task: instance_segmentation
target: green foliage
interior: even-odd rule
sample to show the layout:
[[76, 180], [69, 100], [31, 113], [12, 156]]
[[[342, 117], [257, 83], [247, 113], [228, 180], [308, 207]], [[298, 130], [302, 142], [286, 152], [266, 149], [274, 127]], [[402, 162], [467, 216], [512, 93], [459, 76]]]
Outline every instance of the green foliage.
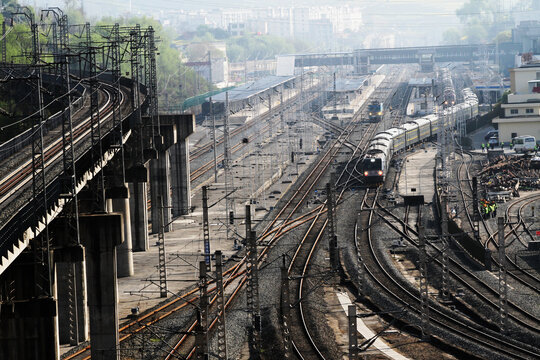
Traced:
[[206, 38], [207, 39], [212, 39], [209, 41], [216, 40], [224, 40], [228, 38], [229, 38], [229, 34], [226, 30], [218, 28], [210, 28], [209, 26], [205, 25], [200, 25], [197, 29], [195, 33], [199, 41]]
[[512, 31], [510, 30], [506, 30], [497, 34], [494, 41], [499, 43], [508, 42], [512, 41]]
[[298, 52], [308, 48], [307, 44], [297, 40], [291, 41], [279, 37], [268, 35], [248, 35], [229, 38], [227, 42], [227, 56], [231, 62], [235, 62], [247, 60], [253, 60], [272, 59], [277, 55]]
[[[499, 0], [469, 0], [456, 10], [456, 14], [464, 26], [463, 30], [451, 29], [447, 30], [443, 35], [443, 42], [447, 44], [454, 44], [467, 43], [472, 44], [494, 42], [496, 41], [503, 42], [511, 40], [511, 35], [510, 28], [514, 25], [511, 16], [513, 9], [504, 12], [500, 10]], [[514, 4], [514, 7], [522, 5], [520, 4]]]
[[463, 38], [463, 36], [459, 30], [455, 28], [451, 28], [443, 32], [443, 40], [444, 44], [450, 45], [454, 45], [461, 44], [463, 41], [462, 36]]
[[161, 107], [174, 106], [180, 106], [185, 99], [210, 90], [211, 86], [207, 81], [199, 76], [190, 68], [182, 64], [180, 52], [171, 46], [173, 37], [173, 34], [165, 30], [160, 23], [153, 19], [146, 17], [138, 17], [136, 18], [106, 18], [100, 21], [97, 25], [110, 25], [118, 23], [122, 26], [125, 25], [133, 26], [139, 23], [142, 30], [150, 26], [155, 30], [155, 36], [157, 40], [158, 52], [157, 61], [158, 89], [159, 101]]

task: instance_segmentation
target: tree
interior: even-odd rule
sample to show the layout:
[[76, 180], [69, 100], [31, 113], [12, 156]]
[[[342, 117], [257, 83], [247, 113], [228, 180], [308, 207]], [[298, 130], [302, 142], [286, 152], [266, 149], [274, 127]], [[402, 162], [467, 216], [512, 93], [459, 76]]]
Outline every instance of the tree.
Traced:
[[455, 28], [452, 28], [445, 31], [442, 36], [443, 38], [443, 43], [449, 45], [456, 45], [461, 43], [462, 34]]
[[[501, 31], [506, 33], [513, 25], [512, 14], [512, 10], [521, 4], [514, 4], [510, 11], [501, 11], [500, 4], [500, 0], [469, 0], [456, 10], [456, 14], [465, 27], [463, 35], [467, 43], [482, 43], [494, 41]], [[504, 35], [498, 40], [508, 39], [508, 35]]]
[[110, 25], [116, 23], [133, 26], [140, 23], [142, 29], [151, 25], [155, 31], [155, 38], [159, 39], [158, 46], [159, 55], [157, 58], [158, 91], [159, 101], [163, 106], [172, 105], [181, 105], [183, 101], [187, 98], [209, 91], [213, 87], [205, 79], [197, 75], [194, 70], [184, 65], [181, 61], [181, 54], [177, 49], [172, 47], [173, 34], [162, 27], [160, 23], [153, 19], [145, 17], [136, 17], [131, 18], [105, 18], [97, 24]]
[[235, 62], [247, 60], [255, 60], [272, 59], [277, 55], [296, 52], [309, 47], [305, 43], [297, 40], [293, 41], [270, 35], [257, 35], [249, 34], [247, 35], [230, 38], [227, 42], [227, 55], [230, 61]]

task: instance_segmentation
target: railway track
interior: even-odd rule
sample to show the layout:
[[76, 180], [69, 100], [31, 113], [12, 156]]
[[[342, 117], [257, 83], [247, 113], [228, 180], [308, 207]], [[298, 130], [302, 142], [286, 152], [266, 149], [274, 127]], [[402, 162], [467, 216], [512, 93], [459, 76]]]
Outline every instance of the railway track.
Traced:
[[[309, 272], [310, 263], [328, 225], [328, 218], [322, 218], [317, 215], [304, 234], [299, 244], [288, 268], [289, 277], [299, 279], [296, 289], [297, 294], [295, 303], [299, 306], [292, 311], [298, 322], [292, 325], [291, 333], [293, 337], [292, 344], [296, 356], [301, 359], [325, 359], [325, 357], [311, 334], [304, 310], [304, 298], [313, 290], [305, 287], [307, 283], [306, 279], [310, 276]], [[357, 168], [371, 138], [378, 128], [378, 124], [369, 124], [364, 135], [348, 157], [345, 165], [335, 181], [336, 187], [341, 189], [336, 197], [335, 204], [339, 204], [342, 200], [350, 185], [358, 184], [360, 174]], [[319, 282], [337, 275], [331, 269]], [[350, 124], [341, 134], [347, 134], [347, 139], [354, 129], [350, 129]], [[381, 96], [388, 97], [392, 89], [387, 89]], [[358, 121], [358, 115], [353, 120]]]
[[[0, 204], [4, 202], [15, 192], [27, 184], [31, 179], [29, 175], [32, 173], [32, 166], [31, 155], [29, 158], [14, 168], [10, 169], [10, 172], [0, 179]], [[62, 145], [62, 141], [61, 137], [56, 137], [45, 146], [44, 153], [45, 167], [49, 167], [61, 154]], [[83, 136], [88, 134], [89, 130], [89, 122], [90, 118], [89, 116], [74, 127], [73, 131], [75, 138], [75, 144], [81, 140]], [[106, 99], [105, 103], [100, 107], [100, 113], [101, 113], [108, 117], [112, 109], [111, 98], [111, 93], [108, 89], [104, 89], [104, 92]]]
[[[473, 156], [471, 153], [461, 151], [462, 160], [457, 170], [458, 182], [460, 190], [460, 194], [467, 219], [467, 225], [471, 231], [474, 227], [473, 217], [471, 213], [472, 203], [472, 177], [470, 173], [470, 168]], [[519, 266], [511, 257], [506, 254], [507, 272], [513, 280], [529, 288], [537, 293], [540, 293], [540, 278]], [[485, 232], [486, 236], [484, 247], [492, 252], [492, 262], [499, 266], [497, 254], [498, 250], [498, 241], [497, 243], [498, 230], [492, 232], [487, 224], [485, 219], [480, 218], [481, 229]], [[513, 240], [522, 238], [517, 233], [517, 227], [510, 223], [505, 226], [510, 228], [509, 232], [505, 233], [505, 240], [513, 235], [515, 236]], [[463, 189], [461, 173], [465, 173], [465, 177], [464, 181], [468, 184], [468, 189]], [[509, 219], [509, 210], [516, 205], [512, 204], [507, 209], [507, 219]], [[531, 202], [540, 197], [540, 195], [532, 195]], [[529, 200], [521, 200], [517, 203], [523, 202], [528, 205]], [[465, 161], [465, 156], [471, 160]], [[512, 243], [506, 242], [506, 247]], [[467, 195], [470, 200], [466, 199], [466, 193]], [[521, 217], [519, 221], [521, 224]]]
[[[449, 257], [449, 264], [451, 267], [449, 272], [453, 279], [457, 281], [462, 286], [467, 289], [480, 299], [489, 305], [494, 311], [498, 311], [498, 301], [499, 295], [497, 290], [480, 278], [472, 271], [468, 269], [453, 257]], [[384, 213], [381, 217], [392, 229], [418, 249], [418, 231], [413, 228], [407, 221], [402, 221], [394, 214], [378, 202], [376, 207]], [[509, 300], [508, 303], [510, 310], [508, 316], [519, 326], [535, 334], [540, 335], [540, 320], [538, 317]], [[428, 244], [437, 254], [432, 260], [440, 266], [442, 264], [440, 260], [443, 249], [428, 241]], [[498, 330], [497, 326], [492, 326], [493, 329]], [[419, 215], [414, 218], [419, 219]], [[388, 220], [393, 218], [393, 221]]]
[[[295, 217], [303, 203], [307, 200], [314, 187], [326, 170], [339, 150], [342, 136], [349, 136], [352, 131], [342, 132], [334, 143], [322, 156], [290, 198], [265, 228], [259, 237], [258, 242], [266, 244], [259, 255], [259, 263], [263, 262], [272, 246], [283, 236], [299, 226], [320, 218], [326, 211], [322, 205], [315, 208], [307, 213]], [[122, 342], [171, 315], [187, 308], [187, 303], [193, 303], [198, 300], [199, 287], [188, 292], [177, 297], [173, 302], [148, 313], [136, 320], [128, 323], [121, 328], [121, 335], [120, 339]], [[226, 309], [231, 305], [245, 282], [245, 256], [240, 261], [231, 267], [224, 274], [226, 287], [235, 287], [225, 305]], [[194, 353], [193, 345], [186, 350], [184, 348], [193, 342], [193, 330], [197, 324], [196, 320], [187, 326], [183, 334], [174, 344], [167, 348], [165, 358], [170, 359], [180, 356], [192, 357]], [[89, 346], [65, 358], [67, 359], [89, 359]], [[216, 296], [214, 287], [209, 287], [210, 304], [214, 303]], [[214, 328], [217, 318], [209, 320], [209, 332]]]
[[[379, 290], [384, 291], [385, 295], [401, 307], [408, 309], [418, 316], [421, 312], [420, 305], [420, 296], [418, 290], [402, 284], [390, 271], [375, 246], [373, 237], [371, 235], [371, 228], [377, 204], [378, 190], [367, 189], [362, 203], [362, 212], [361, 223], [362, 229], [368, 229], [362, 232], [361, 241], [356, 243], [357, 250], [367, 273]], [[462, 320], [430, 300], [429, 307], [429, 313], [432, 330], [442, 329], [462, 338], [466, 342], [472, 339], [477, 345], [479, 344], [485, 349], [512, 359], [527, 359], [534, 358], [538, 352], [533, 348], [524, 344], [509, 340], [494, 331], [477, 326], [473, 323]]]
[[[3, 226], [0, 232], [0, 246], [3, 252], [10, 251], [17, 251], [18, 247], [21, 228], [25, 229], [31, 226], [35, 215], [32, 211], [32, 191], [26, 191], [32, 185], [32, 174], [31, 145], [28, 145], [17, 154], [4, 161], [2, 168], [3, 174], [0, 180], [0, 208], [2, 209], [0, 217]], [[44, 139], [44, 154], [45, 179], [48, 187], [63, 172], [62, 160], [63, 151], [62, 134], [59, 129], [52, 129]], [[120, 98], [117, 106], [112, 100], [113, 86], [102, 83], [100, 87], [100, 104], [99, 109], [102, 137], [109, 133], [113, 126], [112, 121], [115, 106], [123, 116], [128, 112], [126, 89], [122, 87], [120, 93]], [[73, 121], [74, 150], [76, 159], [83, 155], [90, 145], [91, 119], [89, 110], [80, 113]], [[57, 193], [48, 191], [48, 205], [58, 211]]]
[[[535, 241], [537, 240], [525, 222], [523, 212], [525, 207], [534, 203], [540, 200], [540, 194], [533, 194], [521, 198], [518, 200], [512, 202], [507, 208], [505, 212], [506, 214], [506, 219], [508, 219], [508, 223], [511, 232], [515, 237], [523, 246], [524, 248], [528, 248], [528, 243], [518, 233], [519, 228], [522, 227], [525, 234], [526, 234], [530, 241]], [[515, 215], [512, 214], [512, 208], [519, 206]], [[513, 220], [517, 218], [517, 221]]]
[[[229, 135], [231, 137], [238, 135], [251, 128], [259, 122], [262, 121], [267, 121], [270, 114], [266, 113], [255, 120], [254, 121], [250, 121], [239, 127], [231, 131]], [[211, 150], [214, 146], [213, 141], [209, 141], [205, 143], [190, 151], [190, 159], [194, 160], [200, 157]], [[295, 106], [294, 104], [298, 101], [300, 97], [300, 93], [299, 93], [288, 99], [285, 103], [277, 106], [272, 109], [274, 111], [280, 111], [284, 108]], [[223, 135], [216, 138], [216, 147], [223, 143]]]
[[[323, 175], [339, 151], [342, 145], [349, 138], [353, 131], [354, 127], [358, 125], [358, 115], [336, 139], [317, 163], [293, 195], [282, 208], [280, 211], [266, 227], [259, 238], [259, 242], [264, 242], [265, 246], [259, 257], [259, 264], [266, 256], [268, 251], [277, 240], [286, 233], [284, 230], [290, 231], [290, 228], [286, 228], [279, 224], [288, 223], [293, 215], [297, 213], [302, 205], [306, 200], [315, 185]], [[312, 234], [317, 234], [309, 247], [308, 254], [312, 254], [317, 243], [324, 229], [325, 225], [323, 224], [320, 231], [317, 231]], [[309, 228], [313, 229], [322, 212], [319, 209], [319, 213], [308, 218], [311, 223]], [[367, 140], [371, 137], [372, 133], [370, 131], [361, 144], [367, 145]], [[186, 337], [182, 337], [179, 343], [174, 346], [175, 350], [179, 348], [178, 344], [186, 341]], [[301, 267], [307, 271], [309, 264], [309, 259]], [[243, 279], [235, 290], [233, 294], [236, 294], [238, 289], [242, 286], [245, 280]], [[194, 352], [194, 347], [187, 353], [189, 359]], [[376, 124], [371, 124], [370, 128], [372, 132], [376, 130]], [[166, 359], [170, 359], [177, 350], [167, 355]], [[302, 294], [303, 280], [298, 293]], [[227, 302], [228, 305], [232, 299], [232, 295]], [[195, 322], [189, 327], [190, 328], [195, 327]], [[351, 159], [354, 159], [355, 150]], [[359, 142], [357, 149], [361, 148]], [[307, 329], [306, 324], [302, 328]], [[303, 319], [302, 313], [299, 318]], [[314, 353], [319, 352], [315, 349]], [[306, 243], [310, 241], [305, 239]], [[302, 248], [307, 249], [304, 245]], [[277, 224], [278, 228], [274, 228]], [[300, 309], [302, 305], [300, 302]]]

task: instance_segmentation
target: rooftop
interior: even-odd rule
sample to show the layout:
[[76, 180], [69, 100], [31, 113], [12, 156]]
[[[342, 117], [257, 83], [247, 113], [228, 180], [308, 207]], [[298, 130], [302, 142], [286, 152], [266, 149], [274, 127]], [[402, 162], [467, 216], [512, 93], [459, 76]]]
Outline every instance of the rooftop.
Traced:
[[[246, 100], [254, 96], [262, 93], [277, 86], [281, 85], [295, 78], [295, 76], [268, 76], [261, 79], [255, 81], [251, 81], [237, 87], [228, 91], [229, 102], [239, 101]], [[223, 92], [213, 97], [213, 102], [224, 102], [226, 93]]]
[[497, 117], [492, 120], [493, 123], [533, 123], [540, 122], [540, 116], [517, 116], [515, 117], [511, 117], [505, 118]]
[[[336, 92], [350, 92], [359, 90], [364, 84], [368, 76], [362, 76], [364, 77], [354, 78], [353, 79], [349, 78], [344, 79], [342, 78], [336, 79]], [[334, 91], [333, 83], [327, 87], [327, 91], [332, 92]]]
[[431, 78], [411, 78], [409, 81], [408, 85], [411, 86], [432, 86], [433, 82], [433, 79]]
[[510, 71], [524, 71], [533, 68], [540, 68], [540, 63], [537, 63], [536, 62], [532, 63], [522, 64], [520, 67], [516, 68], [510, 69]]

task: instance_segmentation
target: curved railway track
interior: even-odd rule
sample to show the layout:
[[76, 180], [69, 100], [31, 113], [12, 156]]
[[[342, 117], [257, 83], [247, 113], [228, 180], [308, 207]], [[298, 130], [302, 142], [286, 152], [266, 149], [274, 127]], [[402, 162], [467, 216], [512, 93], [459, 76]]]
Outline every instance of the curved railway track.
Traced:
[[[457, 174], [461, 197], [470, 229], [472, 230], [474, 226], [473, 218], [471, 213], [472, 201], [467, 201], [465, 194], [472, 193], [472, 177], [470, 173], [470, 168], [473, 157], [472, 153], [461, 151], [462, 160], [457, 170]], [[506, 261], [508, 265], [507, 272], [511, 278], [534, 291], [540, 294], [540, 279], [516, 264], [510, 256], [506, 255]], [[498, 230], [492, 232], [489, 227], [485, 219], [480, 218], [481, 225], [486, 234], [487, 238], [484, 243], [484, 248], [492, 250], [492, 262], [499, 266], [497, 254], [498, 250], [498, 241], [497, 243]], [[520, 239], [516, 231], [517, 227], [510, 223], [505, 226], [510, 227], [510, 231], [505, 234], [505, 240], [512, 235], [515, 236], [513, 240]], [[521, 199], [511, 204], [507, 209], [507, 219], [509, 219], [509, 210], [518, 203], [525, 202], [526, 205], [530, 201]], [[465, 172], [465, 181], [468, 185], [468, 190], [465, 190], [462, 185], [462, 173]], [[532, 195], [531, 202], [540, 197], [540, 195]], [[471, 161], [466, 161], [464, 157], [468, 157]], [[506, 242], [507, 247], [512, 242]], [[518, 221], [521, 223], [521, 216]], [[467, 196], [472, 199], [472, 195]]]
[[[290, 231], [309, 222], [313, 222], [326, 212], [325, 208], [321, 205], [302, 215], [295, 217], [299, 209], [309, 196], [313, 188], [328, 167], [339, 150], [342, 143], [342, 137], [349, 136], [352, 131], [344, 131], [322, 156], [290, 198], [264, 229], [259, 237], [258, 242], [266, 244], [259, 255], [259, 264], [263, 261], [272, 247], [279, 239]], [[146, 314], [135, 321], [130, 322], [122, 327], [120, 340], [124, 341], [136, 333], [141, 331], [172, 314], [186, 307], [188, 302], [192, 303], [198, 299], [197, 291], [200, 289], [196, 288], [180, 296], [170, 303]], [[225, 306], [226, 310], [231, 304], [246, 280], [244, 276], [246, 259], [244, 256], [240, 261], [227, 270], [224, 274], [224, 284], [229, 287], [236, 285], [231, 295], [227, 300]], [[197, 324], [196, 319], [187, 327], [184, 333], [173, 346], [166, 350], [166, 359], [171, 359], [177, 357], [180, 351], [189, 358], [194, 355], [194, 347], [181, 351], [189, 342], [193, 330]], [[89, 346], [65, 358], [67, 359], [89, 359]], [[216, 300], [215, 287], [209, 287], [210, 305]], [[217, 317], [209, 320], [209, 332], [216, 325]]]
[[[370, 233], [377, 202], [378, 192], [368, 189], [362, 202], [363, 213], [362, 222], [362, 229], [368, 229], [362, 233], [362, 240], [356, 243], [358, 253], [362, 260], [363, 265], [368, 275], [380, 290], [395, 303], [401, 304], [401, 306], [416, 314], [420, 314], [420, 296], [417, 289], [412, 290], [409, 286], [404, 286], [387, 268], [386, 264], [375, 247], [373, 238]], [[430, 321], [433, 330], [442, 329], [462, 338], [466, 341], [470, 340], [495, 353], [513, 359], [533, 359], [538, 354], [538, 350], [527, 345], [509, 340], [499, 334], [492, 331], [462, 320], [451, 314], [430, 301], [429, 307]]]
[[[0, 203], [5, 202], [15, 192], [27, 184], [31, 181], [32, 167], [32, 163], [31, 159], [27, 159], [15, 168], [11, 170], [9, 174], [0, 179]], [[104, 104], [99, 107], [100, 121], [102, 125], [109, 121], [112, 116], [113, 107], [112, 98], [112, 86], [103, 83], [100, 88], [106, 99]], [[45, 146], [44, 155], [45, 167], [50, 167], [62, 154], [62, 140], [61, 136], [52, 140]], [[74, 145], [76, 149], [85, 137], [89, 134], [91, 125], [90, 113], [84, 119], [80, 121], [73, 127]], [[122, 90], [120, 94], [119, 106], [120, 108], [128, 97]]]
[[[274, 243], [282, 236], [286, 233], [284, 229], [291, 230], [281, 225], [277, 225], [289, 222], [292, 216], [297, 213], [302, 204], [306, 201], [316, 183], [317, 183], [337, 154], [341, 147], [351, 135], [354, 128], [358, 123], [356, 117], [337, 138], [317, 163], [291, 197], [269, 224], [264, 229], [259, 239], [259, 243], [263, 241], [266, 245], [259, 256], [259, 263], [263, 260]], [[181, 344], [187, 340], [185, 335], [180, 340], [174, 347], [174, 351], [169, 352], [166, 359], [171, 359]], [[319, 209], [318, 215], [313, 215], [308, 218], [311, 223], [310, 228], [312, 228], [322, 213]], [[307, 253], [312, 254], [318, 240], [312, 242], [312, 245]], [[244, 284], [245, 277], [237, 287], [233, 294], [236, 294], [238, 289]], [[194, 347], [187, 353], [189, 359], [194, 352]], [[320, 238], [323, 230], [316, 232], [317, 236], [314, 240]], [[303, 268], [307, 270], [309, 266], [309, 260], [304, 263]], [[367, 144], [367, 140], [372, 136], [369, 134], [362, 143]], [[375, 130], [376, 126], [372, 123], [369, 128]], [[227, 302], [227, 306], [232, 300], [232, 295]], [[303, 285], [299, 289], [299, 294], [301, 294]], [[189, 327], [194, 328], [195, 322]], [[210, 327], [216, 322], [215, 318]], [[305, 321], [304, 324], [303, 328], [306, 329]], [[361, 148], [359, 144], [356, 148]], [[273, 226], [278, 226], [277, 230]], [[319, 353], [316, 349], [314, 353]], [[245, 261], [245, 257], [241, 262]], [[318, 209], [314, 209], [313, 212]]]
[[[3, 252], [11, 251], [18, 252], [22, 229], [31, 227], [36, 216], [32, 209], [32, 191], [27, 189], [32, 185], [33, 174], [32, 169], [31, 145], [28, 145], [15, 155], [6, 160], [3, 164], [3, 174], [0, 180], [0, 207], [3, 226], [0, 232], [0, 247]], [[45, 180], [47, 184], [53, 191], [48, 193], [48, 211], [53, 208], [59, 210], [57, 201], [58, 191], [55, 181], [63, 171], [62, 164], [63, 146], [61, 129], [53, 129], [43, 139], [44, 149], [43, 153], [45, 172]], [[113, 92], [117, 90], [111, 85], [100, 83], [98, 97], [99, 105], [98, 109], [102, 136], [106, 136], [113, 128], [112, 119], [116, 109], [122, 117], [128, 111], [126, 89], [121, 87], [119, 102], [112, 102]], [[89, 109], [84, 111], [79, 110], [77, 117], [73, 119], [73, 130], [75, 159], [79, 159], [90, 147], [91, 118]], [[40, 169], [37, 174], [42, 174]]]
[[[453, 279], [457, 280], [462, 286], [470, 291], [483, 301], [491, 306], [494, 311], [498, 311], [498, 290], [494, 289], [486, 282], [475, 275], [473, 271], [469, 270], [458, 261], [449, 256], [449, 263], [452, 267], [449, 272]], [[405, 221], [403, 221], [390, 211], [384, 207], [378, 202], [376, 207], [385, 213], [381, 217], [390, 227], [411, 244], [417, 248], [419, 244], [416, 240], [418, 236], [418, 232]], [[509, 300], [508, 303], [510, 310], [508, 316], [518, 325], [531, 332], [540, 335], [540, 320], [538, 317]], [[438, 255], [432, 259], [440, 266], [443, 263], [439, 260], [443, 250], [431, 243], [427, 243]], [[396, 224], [388, 219], [393, 219]], [[399, 230], [400, 226], [403, 230]]]

